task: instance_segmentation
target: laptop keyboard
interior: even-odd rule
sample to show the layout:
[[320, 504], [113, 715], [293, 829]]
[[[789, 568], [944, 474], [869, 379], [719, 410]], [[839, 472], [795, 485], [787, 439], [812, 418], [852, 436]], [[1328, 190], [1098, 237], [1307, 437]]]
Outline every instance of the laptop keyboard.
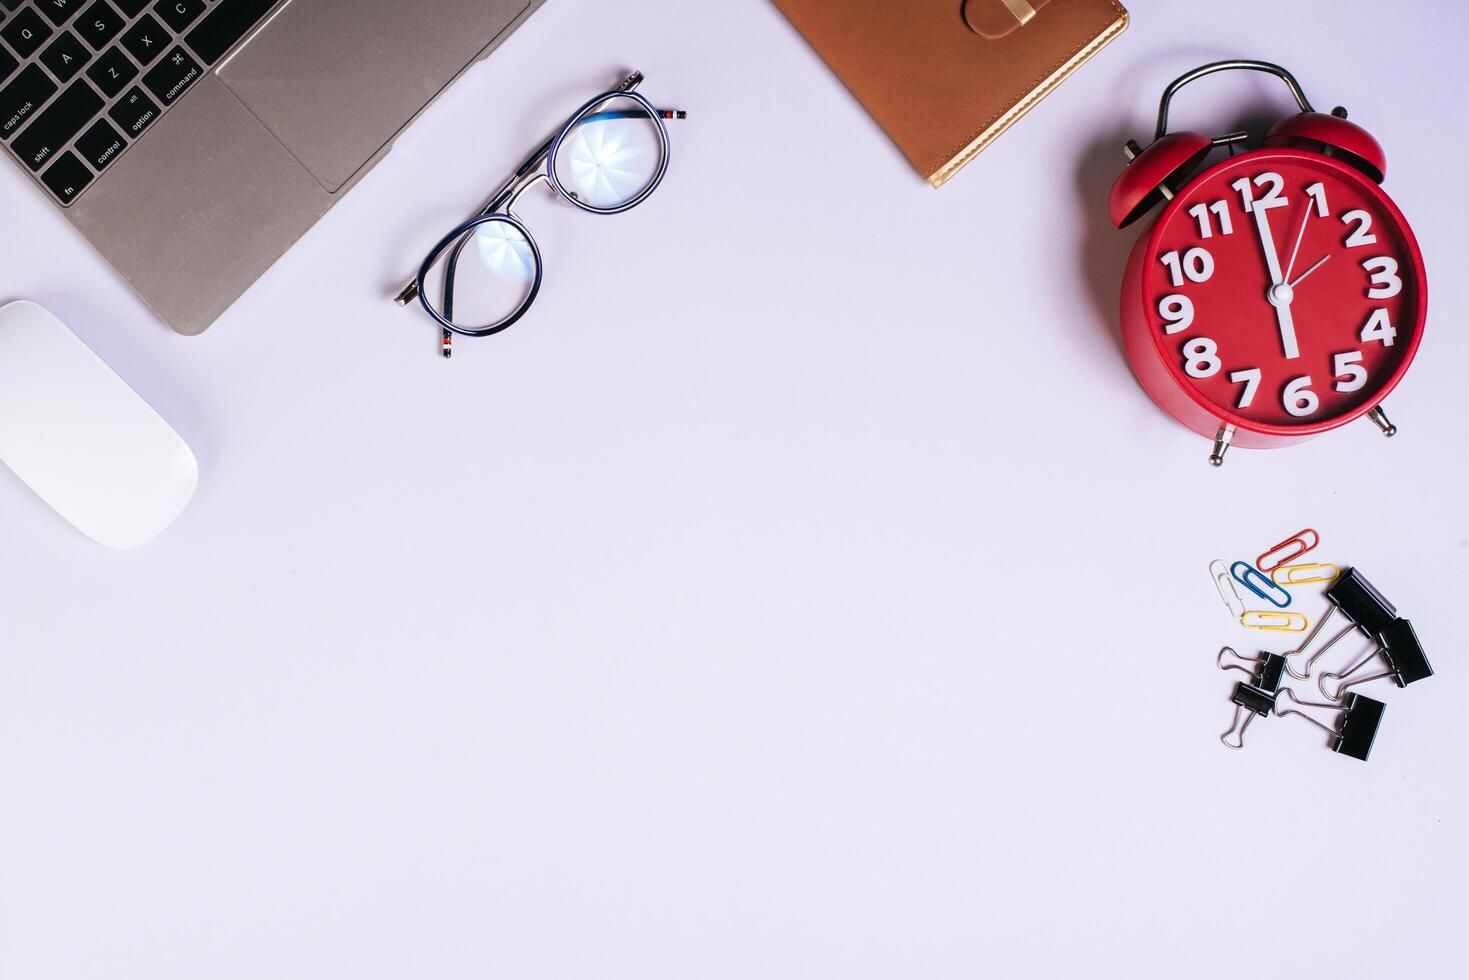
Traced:
[[0, 0], [0, 141], [65, 206], [70, 205], [207, 72], [276, 6], [278, 0]]

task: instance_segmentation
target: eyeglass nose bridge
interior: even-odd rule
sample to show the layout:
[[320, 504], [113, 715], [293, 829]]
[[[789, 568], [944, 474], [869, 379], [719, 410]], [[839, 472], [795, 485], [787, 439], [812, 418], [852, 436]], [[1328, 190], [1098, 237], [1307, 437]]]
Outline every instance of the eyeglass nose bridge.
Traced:
[[511, 194], [504, 207], [504, 212], [519, 221], [524, 221], [515, 210], [516, 205], [523, 194], [537, 183], [543, 182], [554, 191], [554, 186], [547, 172], [542, 170], [520, 184]]

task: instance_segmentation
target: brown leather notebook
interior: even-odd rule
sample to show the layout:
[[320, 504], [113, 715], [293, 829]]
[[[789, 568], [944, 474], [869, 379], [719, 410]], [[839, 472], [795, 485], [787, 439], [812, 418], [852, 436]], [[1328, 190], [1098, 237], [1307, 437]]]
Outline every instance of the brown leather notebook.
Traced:
[[1128, 13], [1116, 0], [774, 0], [779, 7], [930, 183], [938, 187], [1055, 87], [1127, 27]]

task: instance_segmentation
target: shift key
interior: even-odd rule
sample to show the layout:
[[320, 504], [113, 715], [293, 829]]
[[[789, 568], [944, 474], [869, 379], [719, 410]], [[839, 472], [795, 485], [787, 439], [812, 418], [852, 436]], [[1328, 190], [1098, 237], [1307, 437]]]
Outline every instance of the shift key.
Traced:
[[199, 64], [181, 47], [177, 46], [153, 68], [144, 75], [143, 82], [165, 106], [171, 105], [195, 82], [201, 77], [203, 71]]
[[46, 162], [63, 150], [68, 142], [101, 110], [105, 103], [86, 81], [80, 79], [67, 89], [16, 138], [12, 145], [13, 150], [33, 172], [39, 171]]

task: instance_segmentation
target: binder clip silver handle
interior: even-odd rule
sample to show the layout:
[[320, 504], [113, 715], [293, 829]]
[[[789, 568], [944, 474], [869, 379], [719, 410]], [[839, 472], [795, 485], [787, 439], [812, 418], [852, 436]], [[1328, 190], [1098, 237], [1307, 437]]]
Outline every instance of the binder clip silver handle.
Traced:
[[[1334, 752], [1364, 761], [1368, 758], [1386, 706], [1383, 702], [1350, 693], [1342, 704], [1302, 701], [1288, 688], [1280, 688], [1275, 698], [1277, 716], [1298, 715], [1327, 734], [1331, 740], [1330, 747]], [[1339, 713], [1336, 724], [1328, 726], [1301, 709], [1304, 707], [1327, 709]], [[1281, 697], [1286, 700], [1289, 706], [1282, 706]]]
[[1242, 682], [1238, 682], [1230, 699], [1235, 705], [1235, 712], [1230, 728], [1220, 735], [1220, 739], [1223, 744], [1232, 749], [1242, 749], [1244, 745], [1244, 734], [1255, 717], [1269, 715], [1274, 708], [1274, 695]]
[[[1285, 654], [1287, 672], [1293, 677], [1299, 680], [1310, 679], [1315, 663], [1337, 643], [1357, 629], [1357, 625], [1350, 621], [1318, 650], [1307, 657], [1307, 653], [1318, 634], [1337, 611], [1338, 607], [1334, 605], [1329, 605], [1326, 612], [1319, 620], [1297, 649]], [[1302, 657], [1306, 657], [1302, 670], [1298, 671], [1294, 662]]]
[[[1397, 617], [1376, 635], [1373, 649], [1344, 671], [1323, 673], [1318, 680], [1318, 689], [1328, 701], [1339, 702], [1345, 697], [1349, 688], [1375, 680], [1392, 678], [1400, 688], [1431, 676], [1433, 672], [1410, 621]], [[1353, 678], [1356, 673], [1374, 659], [1380, 657], [1386, 669], [1364, 676]], [[1335, 682], [1334, 693], [1327, 687]]]
[[[1350, 667], [1342, 672], [1324, 672], [1317, 679], [1318, 690], [1327, 701], [1341, 703], [1349, 688], [1375, 680], [1394, 676], [1394, 671], [1389, 669], [1355, 679], [1349, 680], [1355, 673], [1382, 653], [1381, 648], [1375, 647]], [[1332, 682], [1336, 684], [1334, 693], [1327, 688]]]

